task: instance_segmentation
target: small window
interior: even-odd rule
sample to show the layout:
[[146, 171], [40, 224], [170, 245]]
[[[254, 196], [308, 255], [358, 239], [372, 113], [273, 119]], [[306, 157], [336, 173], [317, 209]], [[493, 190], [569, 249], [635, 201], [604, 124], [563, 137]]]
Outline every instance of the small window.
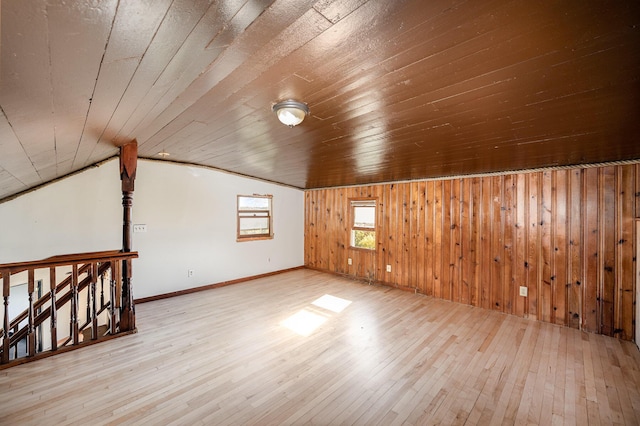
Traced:
[[375, 250], [376, 246], [375, 230], [376, 222], [376, 200], [351, 200], [351, 215], [352, 219], [351, 234], [351, 247], [364, 249]]
[[240, 241], [260, 239], [267, 239], [273, 237], [272, 226], [272, 195], [251, 195], [253, 196], [238, 195], [237, 200], [237, 210], [238, 214], [237, 227], [237, 240]]

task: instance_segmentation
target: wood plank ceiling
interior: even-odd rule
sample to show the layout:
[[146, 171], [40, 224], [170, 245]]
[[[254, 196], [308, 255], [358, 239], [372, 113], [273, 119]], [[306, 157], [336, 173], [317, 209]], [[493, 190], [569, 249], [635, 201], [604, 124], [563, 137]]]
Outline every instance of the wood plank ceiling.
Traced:
[[[576, 2], [571, 0], [431, 0], [218, 0], [5, 0], [1, 5], [0, 168], [0, 200], [115, 155], [119, 145], [137, 138], [140, 157], [157, 158], [160, 151], [170, 152], [169, 160], [205, 165], [301, 188], [312, 188], [640, 158], [640, 2], [633, 0]], [[275, 102], [291, 98], [307, 102], [312, 114], [298, 127], [288, 128], [279, 123], [270, 108]]]

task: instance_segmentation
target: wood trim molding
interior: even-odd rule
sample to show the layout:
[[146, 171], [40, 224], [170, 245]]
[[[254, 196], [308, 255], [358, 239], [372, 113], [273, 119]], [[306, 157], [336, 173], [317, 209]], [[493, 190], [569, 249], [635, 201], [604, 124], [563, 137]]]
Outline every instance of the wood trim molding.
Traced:
[[169, 298], [216, 288], [241, 283], [260, 278], [272, 276], [287, 272], [306, 268], [302, 264], [301, 266], [255, 275], [221, 282], [193, 288], [146, 297], [140, 298], [134, 300], [134, 304], [144, 303]]
[[[353, 281], [357, 281], [366, 284], [392, 288], [412, 293], [425, 295], [420, 291], [416, 288], [401, 285], [393, 283], [376, 280], [369, 281], [367, 278], [334, 271], [326, 269], [310, 266], [304, 266], [304, 269], [307, 269], [320, 272], [329, 274], [343, 278], [349, 279]], [[369, 250], [367, 249], [357, 249], [360, 250]]]

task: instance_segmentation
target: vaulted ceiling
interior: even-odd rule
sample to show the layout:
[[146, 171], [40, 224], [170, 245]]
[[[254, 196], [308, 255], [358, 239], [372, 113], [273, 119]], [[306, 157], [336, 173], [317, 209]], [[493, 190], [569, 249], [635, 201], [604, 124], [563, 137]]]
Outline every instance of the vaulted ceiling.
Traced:
[[[640, 158], [640, 1], [511, 0], [218, 0], [4, 0], [1, 5], [0, 166], [0, 200], [116, 155], [119, 146], [136, 138], [140, 157], [157, 158], [160, 151], [168, 152], [172, 161], [204, 165], [301, 188], [312, 188]], [[311, 113], [302, 124], [291, 129], [279, 123], [270, 109], [275, 102], [292, 98], [307, 103]]]

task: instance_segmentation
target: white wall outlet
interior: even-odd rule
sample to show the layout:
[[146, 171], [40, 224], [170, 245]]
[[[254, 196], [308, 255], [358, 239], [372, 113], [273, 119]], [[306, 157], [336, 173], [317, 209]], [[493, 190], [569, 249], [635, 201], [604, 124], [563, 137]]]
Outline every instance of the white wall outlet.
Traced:
[[193, 277], [194, 271], [195, 270], [189, 269], [187, 275], [189, 277]]
[[133, 227], [133, 232], [136, 233], [146, 233], [147, 231], [147, 225], [145, 224], [134, 224]]
[[389, 264], [387, 265], [386, 266], [386, 272], [391, 272], [391, 265]]
[[352, 258], [348, 258], [347, 263], [348, 261], [348, 265], [352, 265]]
[[527, 297], [528, 295], [528, 288], [525, 286], [520, 286], [519, 289], [519, 295], [522, 296]]

